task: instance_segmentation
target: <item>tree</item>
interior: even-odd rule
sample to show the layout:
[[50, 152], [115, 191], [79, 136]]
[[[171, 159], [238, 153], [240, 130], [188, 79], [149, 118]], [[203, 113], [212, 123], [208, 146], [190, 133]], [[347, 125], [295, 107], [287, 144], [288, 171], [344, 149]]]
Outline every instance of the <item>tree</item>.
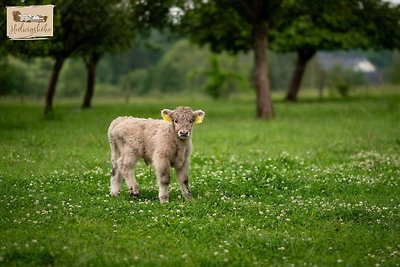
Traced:
[[[52, 1], [45, 1], [55, 4], [54, 15], [54, 37], [47, 40], [31, 42], [14, 42], [9, 47], [9, 52], [17, 56], [26, 57], [52, 57], [55, 61], [46, 91], [45, 102], [45, 114], [49, 113], [52, 109], [53, 105], [53, 100], [59, 75], [63, 65], [66, 59], [72, 56], [81, 56], [85, 58], [85, 62], [88, 70], [88, 89], [85, 97], [84, 106], [90, 106], [90, 102], [93, 91], [95, 72], [95, 68], [98, 62], [105, 51], [115, 51], [128, 44], [131, 39], [128, 20], [129, 16], [126, 12], [126, 1], [120, 0], [107, 1], [103, 0], [92, 1], [86, 0], [54, 0]], [[19, 4], [27, 5], [32, 4], [29, 0]], [[38, 4], [37, 0], [34, 4]]]
[[86, 90], [82, 106], [82, 108], [90, 108], [92, 99], [94, 92], [96, 69], [98, 63], [105, 53], [110, 52], [116, 52], [124, 49], [129, 48], [131, 41], [134, 37], [135, 32], [129, 28], [130, 23], [129, 18], [131, 10], [128, 3], [118, 0], [108, 1], [110, 0], [97, 0], [97, 4], [92, 9], [92, 23], [96, 25], [97, 38], [90, 39], [79, 49], [77, 50], [76, 54], [81, 55], [84, 61], [87, 71], [87, 83]]
[[51, 39], [48, 52], [48, 56], [54, 58], [55, 62], [46, 93], [45, 106], [45, 114], [49, 113], [52, 109], [53, 104], [53, 99], [60, 71], [66, 59], [71, 56], [78, 53], [77, 51], [82, 48], [83, 49], [90, 43], [101, 35], [103, 27], [97, 23], [99, 17], [101, 18], [103, 14], [98, 13], [98, 6], [91, 1], [85, 0], [61, 0], [56, 2], [54, 27], [55, 31], [54, 38]]
[[25, 59], [30, 58], [37, 56], [46, 56], [49, 49], [49, 44], [48, 40], [37, 40], [33, 42], [29, 41], [12, 41], [7, 39], [5, 29], [6, 31], [6, 6], [26, 6], [34, 4], [38, 5], [41, 4], [48, 4], [49, 1], [44, 0], [32, 1], [4, 0], [4, 6], [0, 12], [0, 34], [1, 32], [0, 41], [0, 57], [4, 56], [11, 55], [23, 58]]
[[279, 0], [267, 0], [269, 1], [257, 0], [248, 1], [240, 0], [220, 0], [218, 1], [194, 1], [189, 5], [183, 6], [185, 13], [181, 22], [181, 29], [184, 33], [189, 35], [192, 41], [198, 44], [203, 45], [209, 44], [211, 49], [215, 52], [228, 51], [232, 53], [237, 53], [243, 51], [254, 50], [254, 81], [256, 92], [256, 113], [258, 118], [263, 119], [272, 119], [274, 116], [268, 72], [268, 51], [270, 30], [277, 26], [282, 19], [281, 15], [283, 8], [283, 1]]
[[400, 14], [398, 8], [390, 7], [388, 3], [383, 2], [379, 0], [349, 0], [327, 1], [313, 1], [299, 0], [289, 2], [285, 9], [286, 13], [285, 16], [290, 18], [271, 31], [271, 48], [278, 52], [297, 52], [297, 58], [296, 64], [286, 97], [290, 101], [296, 101], [298, 93], [307, 64], [318, 50], [333, 50], [342, 49], [346, 50], [359, 48], [364, 49], [371, 47], [377, 49], [384, 48], [391, 49], [395, 47], [395, 42], [398, 42], [398, 18]]
[[[6, 6], [14, 6], [29, 5], [33, 4], [32, 1], [28, 1], [8, 0], [4, 0], [2, 3], [0, 13], [0, 56], [5, 56], [11, 54], [28, 58], [32, 57], [36, 55], [44, 55], [46, 50], [46, 46], [44, 42], [39, 41], [35, 42], [24, 42], [12, 41], [8, 39], [7, 35], [6, 22], [7, 22], [6, 17]], [[44, 4], [43, 1], [37, 0], [39, 1], [35, 1], [35, 4]]]
[[100, 59], [101, 59], [102, 53], [94, 51], [83, 57], [85, 65], [87, 72], [87, 84], [82, 106], [83, 109], [91, 107], [91, 103], [94, 92], [95, 81], [96, 71], [96, 67]]
[[132, 5], [132, 12], [130, 13], [130, 17], [132, 24], [133, 28], [142, 34], [149, 34], [151, 29], [167, 29], [172, 23], [170, 15], [170, 8], [174, 6], [175, 2], [174, 0], [156, 1], [158, 0], [130, 0], [130, 4]]

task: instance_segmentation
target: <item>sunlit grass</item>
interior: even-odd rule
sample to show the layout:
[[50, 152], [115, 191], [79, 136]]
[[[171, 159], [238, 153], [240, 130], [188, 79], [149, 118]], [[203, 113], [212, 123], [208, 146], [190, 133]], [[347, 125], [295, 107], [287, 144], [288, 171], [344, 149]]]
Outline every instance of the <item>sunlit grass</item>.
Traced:
[[[93, 109], [81, 112], [77, 101], [57, 102], [53, 115], [43, 117], [41, 103], [28, 103], [24, 104], [0, 102], [0, 228], [0, 265], [9, 266], [152, 266], [156, 265], [179, 266], [226, 266], [313, 265], [395, 266], [400, 264], [400, 200], [399, 196], [400, 158], [400, 97], [396, 90], [379, 95], [372, 95], [320, 101], [313, 97], [295, 104], [275, 101], [277, 117], [274, 121], [265, 122], [254, 119], [254, 103], [251, 97], [235, 98], [225, 101], [213, 101], [206, 98], [176, 97], [166, 99], [131, 99], [130, 104], [125, 104], [122, 99], [116, 103], [102, 99], [95, 100]], [[110, 121], [118, 115], [133, 115], [143, 117], [159, 117], [161, 108], [172, 108], [178, 105], [188, 105], [206, 111], [204, 123], [196, 126], [194, 136], [194, 150], [190, 172], [194, 201], [186, 202], [181, 198], [178, 183], [174, 179], [170, 188], [170, 204], [159, 205], [154, 171], [142, 163], [138, 165], [136, 172], [142, 195], [136, 200], [130, 198], [125, 187], [119, 198], [111, 198], [108, 193], [110, 164], [106, 132]]]

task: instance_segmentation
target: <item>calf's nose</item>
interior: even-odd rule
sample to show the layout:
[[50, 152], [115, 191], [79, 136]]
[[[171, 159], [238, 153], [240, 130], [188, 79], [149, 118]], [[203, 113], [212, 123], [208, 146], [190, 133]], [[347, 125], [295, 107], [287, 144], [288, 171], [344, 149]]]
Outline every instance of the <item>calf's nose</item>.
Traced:
[[190, 131], [184, 130], [180, 130], [179, 132], [180, 136], [188, 136], [189, 132]]

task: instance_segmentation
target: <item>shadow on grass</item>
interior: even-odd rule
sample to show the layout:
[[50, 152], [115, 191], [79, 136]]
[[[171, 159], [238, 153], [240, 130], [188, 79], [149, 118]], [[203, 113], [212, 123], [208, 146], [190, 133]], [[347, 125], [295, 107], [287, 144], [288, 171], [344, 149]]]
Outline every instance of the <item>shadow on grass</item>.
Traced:
[[2, 264], [10, 266], [54, 266], [55, 260], [55, 255], [47, 250], [40, 250], [34, 249], [36, 250], [15, 250], [8, 253], [4, 256]]

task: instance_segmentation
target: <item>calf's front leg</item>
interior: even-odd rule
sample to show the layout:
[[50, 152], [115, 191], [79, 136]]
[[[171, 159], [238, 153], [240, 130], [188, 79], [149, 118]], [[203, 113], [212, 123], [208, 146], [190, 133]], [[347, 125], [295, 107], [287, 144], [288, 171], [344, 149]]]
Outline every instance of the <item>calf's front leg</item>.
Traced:
[[189, 186], [189, 185], [188, 166], [184, 166], [184, 167], [176, 169], [177, 178], [181, 188], [182, 194], [184, 197], [184, 198], [188, 200], [191, 199], [191, 192]]
[[156, 173], [159, 190], [159, 198], [161, 203], [166, 203], [169, 201], [168, 188], [170, 181], [170, 172], [169, 174], [170, 168], [170, 164], [171, 163], [166, 160], [162, 159], [159, 159], [154, 161], [155, 171]]

